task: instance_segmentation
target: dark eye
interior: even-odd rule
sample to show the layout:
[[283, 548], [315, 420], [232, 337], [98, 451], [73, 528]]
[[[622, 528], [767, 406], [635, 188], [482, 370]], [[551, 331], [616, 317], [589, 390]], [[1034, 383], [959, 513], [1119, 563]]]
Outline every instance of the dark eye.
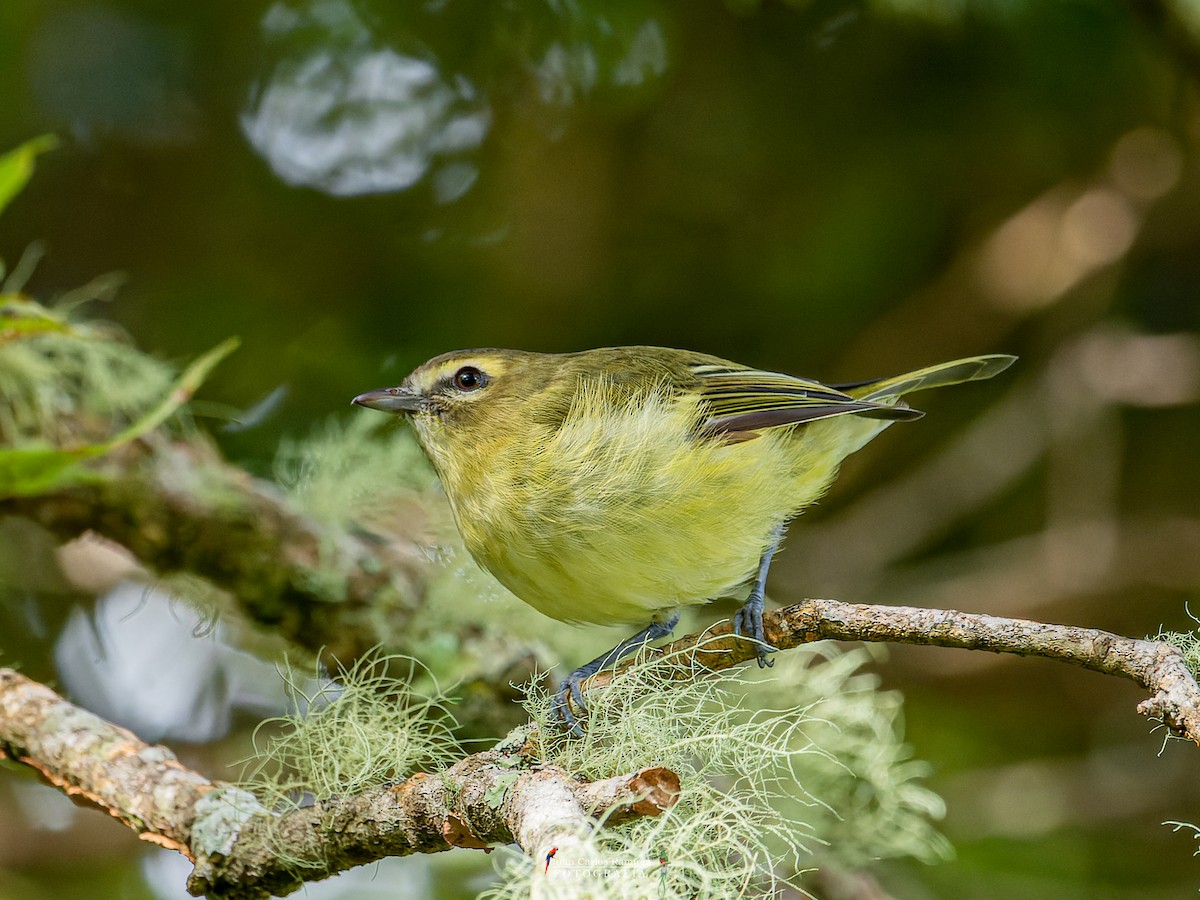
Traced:
[[453, 384], [459, 390], [465, 392], [471, 392], [477, 390], [483, 385], [484, 379], [484, 375], [478, 368], [467, 366], [458, 370], [453, 377]]

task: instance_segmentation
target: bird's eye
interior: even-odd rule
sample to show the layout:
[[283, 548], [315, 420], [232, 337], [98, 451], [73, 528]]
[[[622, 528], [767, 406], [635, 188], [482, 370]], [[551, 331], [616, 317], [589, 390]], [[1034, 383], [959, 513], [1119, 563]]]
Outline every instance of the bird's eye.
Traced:
[[458, 369], [453, 378], [453, 384], [459, 390], [465, 392], [471, 392], [479, 389], [484, 384], [484, 375], [478, 368], [468, 366]]

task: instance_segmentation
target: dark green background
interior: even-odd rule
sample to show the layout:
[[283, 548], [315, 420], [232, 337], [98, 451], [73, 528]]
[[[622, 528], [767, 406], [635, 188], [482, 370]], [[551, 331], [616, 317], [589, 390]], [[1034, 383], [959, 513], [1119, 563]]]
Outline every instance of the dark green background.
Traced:
[[[818, 530], [932, 453], [985, 407], [1025, 385], [1031, 436], [1092, 407], [1086, 373], [1103, 385], [1099, 424], [1062, 441], [979, 509], [893, 561], [925, 574], [852, 595], [854, 560], [814, 559], [798, 524], [773, 576], [776, 600], [810, 595], [937, 605], [1102, 627], [1137, 636], [1189, 624], [1183, 607], [1200, 582], [1200, 422], [1196, 415], [1200, 202], [1197, 186], [1199, 15], [1185, 2], [642, 2], [329, 2], [83, 3], [20, 0], [0, 5], [0, 148], [52, 130], [64, 140], [0, 220], [0, 254], [11, 267], [35, 238], [46, 251], [26, 290], [45, 301], [113, 269], [127, 277], [114, 301], [93, 311], [122, 325], [139, 345], [169, 359], [188, 359], [233, 333], [245, 343], [205, 387], [204, 397], [246, 410], [284, 385], [286, 396], [251, 428], [217, 433], [229, 456], [264, 474], [280, 437], [310, 432], [363, 390], [395, 382], [429, 355], [476, 345], [562, 350], [621, 343], [665, 343], [834, 381], [879, 376], [974, 352], [1018, 352], [1021, 364], [996, 382], [920, 399], [932, 414], [918, 426], [894, 429], [863, 455], [810, 518]], [[1159, 757], [1131, 686], [1048, 662], [903, 648], [880, 668], [884, 684], [908, 695], [908, 739], [935, 768], [959, 859], [934, 868], [891, 862], [883, 882], [902, 897], [1178, 897], [1200, 886], [1193, 841], [1159, 825], [1166, 819], [1199, 820], [1196, 753], [1174, 745]], [[286, 85], [304, 63], [325, 54], [334, 71], [386, 52], [419, 65], [431, 81], [391, 112], [368, 93], [313, 122], [315, 134], [359, 133], [409, 114], [432, 125], [417, 156], [429, 169], [410, 184], [347, 197], [280, 178], [244, 130], [272, 78]], [[985, 259], [1015, 215], [1032, 204], [1059, 224], [1054, 260], [1110, 248], [1051, 297], [1010, 301]], [[62, 889], [84, 897], [99, 876], [137, 896], [136, 878], [106, 861], [142, 850], [123, 832], [92, 855], [49, 834], [8, 826], [13, 891]], [[1101, 521], [1118, 529], [1112, 567], [1055, 582], [1046, 560], [1064, 523]], [[1152, 196], [1131, 196], [1112, 154], [1135, 128], [1150, 137], [1149, 173], [1178, 172]], [[449, 111], [475, 117], [479, 140], [447, 148], [436, 90], [449, 91]], [[972, 547], [1010, 554], [990, 593], [970, 579]], [[1005, 257], [1012, 278], [1035, 277], [1047, 247], [1036, 240]], [[1024, 440], [1021, 424], [993, 452], [1007, 455]]]

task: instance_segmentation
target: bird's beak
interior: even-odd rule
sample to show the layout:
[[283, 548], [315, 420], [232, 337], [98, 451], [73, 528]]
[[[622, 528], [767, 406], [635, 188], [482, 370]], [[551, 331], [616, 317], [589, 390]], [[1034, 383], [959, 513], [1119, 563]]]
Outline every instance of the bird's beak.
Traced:
[[373, 390], [359, 395], [352, 400], [352, 404], [391, 413], [409, 413], [419, 411], [423, 397], [406, 387], [400, 386], [391, 388]]

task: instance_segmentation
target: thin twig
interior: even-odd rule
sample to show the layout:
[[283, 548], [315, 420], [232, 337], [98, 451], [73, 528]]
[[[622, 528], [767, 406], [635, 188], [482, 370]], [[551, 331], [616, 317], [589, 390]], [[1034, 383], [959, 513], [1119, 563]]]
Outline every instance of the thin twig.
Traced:
[[[943, 646], [1054, 659], [1134, 681], [1153, 695], [1138, 705], [1139, 714], [1162, 720], [1176, 734], [1200, 744], [1200, 690], [1179, 649], [1165, 642], [1128, 638], [1101, 630], [946, 610], [846, 603], [832, 600], [812, 599], [764, 614], [767, 642], [781, 650], [824, 639]], [[756, 645], [733, 635], [727, 620], [701, 633], [690, 634], [659, 649], [661, 671], [653, 672], [655, 678], [678, 679], [694, 677], [694, 662], [716, 673], [757, 657]], [[612, 670], [602, 671], [585, 682], [584, 690], [605, 686], [637, 661], [629, 659]]]

